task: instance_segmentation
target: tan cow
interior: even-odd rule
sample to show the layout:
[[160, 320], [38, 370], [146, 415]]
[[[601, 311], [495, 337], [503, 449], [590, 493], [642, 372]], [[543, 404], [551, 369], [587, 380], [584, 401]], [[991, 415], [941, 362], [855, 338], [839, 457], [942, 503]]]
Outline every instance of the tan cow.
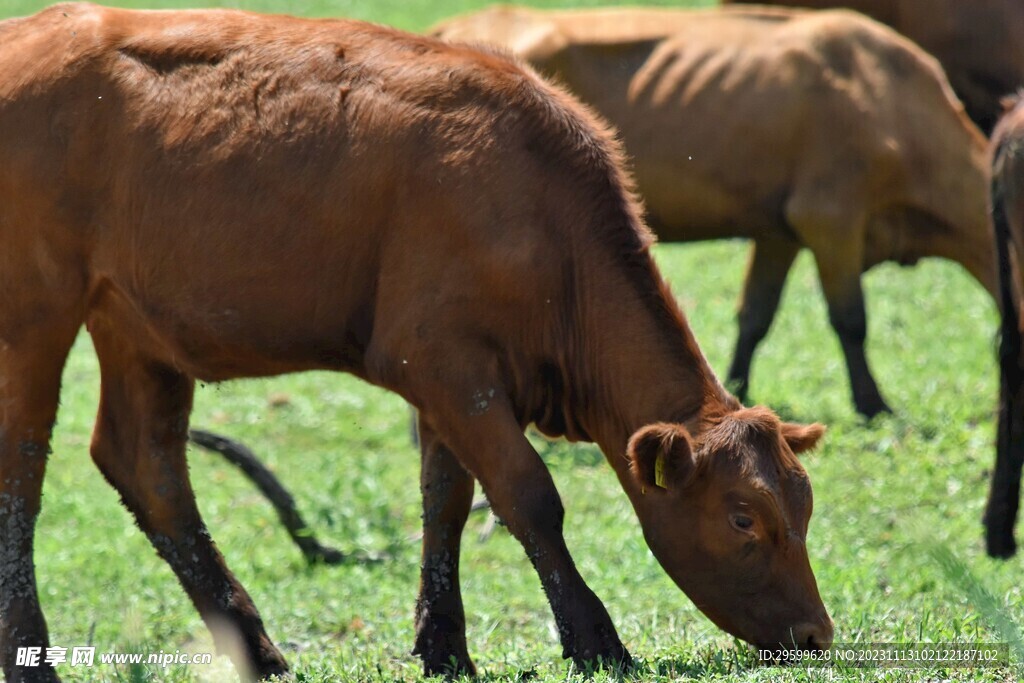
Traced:
[[507, 58], [359, 22], [302, 20], [227, 11], [137, 12], [63, 4], [27, 18], [0, 23], [0, 649], [6, 681], [56, 681], [53, 668], [18, 666], [16, 649], [49, 645], [33, 568], [33, 537], [63, 364], [83, 322], [93, 339], [101, 371], [101, 398], [91, 455], [205, 618], [237, 631], [236, 666], [260, 678], [287, 670], [250, 597], [228, 569], [200, 518], [188, 478], [184, 447], [195, 382], [314, 369], [343, 370], [398, 393], [419, 409], [423, 442], [424, 540], [416, 645], [428, 673], [471, 670], [458, 577], [459, 541], [476, 478], [535, 566], [553, 609], [565, 656], [578, 661], [629, 662], [607, 611], [579, 574], [562, 536], [563, 507], [551, 477], [522, 431], [532, 421], [547, 433], [600, 444], [639, 517], [646, 540], [668, 574], [717, 625], [752, 643], [827, 648], [833, 628], [818, 593], [805, 546], [812, 501], [807, 475], [793, 454], [814, 446], [823, 428], [782, 423], [766, 408], [744, 409], [715, 379], [648, 252], [652, 238], [641, 219], [613, 137], [570, 97]]
[[1022, 470], [1024, 466], [1024, 348], [1021, 325], [1021, 298], [1024, 293], [1024, 133], [1024, 92], [1013, 109], [1001, 120], [994, 133], [992, 143], [992, 182], [991, 203], [998, 257], [1002, 314], [1000, 360], [1001, 374], [1000, 391], [1001, 395], [997, 442], [997, 453], [985, 518], [987, 551], [993, 557], [1010, 557], [1018, 550], [1013, 532], [1019, 508]]
[[[986, 133], [990, 132], [1002, 111], [1001, 99], [1024, 86], [1024, 3], [1020, 0], [755, 0], [748, 4], [789, 6], [812, 8], [849, 8], [859, 11], [887, 24], [916, 42], [939, 59], [946, 71], [953, 87], [964, 103], [969, 114]], [[722, 0], [723, 4], [744, 3], [748, 0]]]
[[619, 127], [646, 204], [649, 222], [664, 242], [747, 236], [755, 241], [739, 314], [740, 333], [729, 377], [744, 398], [754, 349], [770, 328], [789, 268], [801, 246], [813, 251], [832, 322], [845, 354], [857, 410], [868, 416], [888, 409], [870, 373], [864, 351], [866, 320], [860, 277], [865, 270], [887, 259], [910, 265], [925, 256], [940, 256], [957, 261], [994, 293], [993, 249], [986, 214], [986, 140], [967, 118], [934, 59], [887, 27], [848, 11], [813, 12], [777, 9], [734, 8], [703, 11], [644, 9], [552, 11], [497, 7], [442, 23], [433, 34], [450, 39], [503, 45], [560, 81]]

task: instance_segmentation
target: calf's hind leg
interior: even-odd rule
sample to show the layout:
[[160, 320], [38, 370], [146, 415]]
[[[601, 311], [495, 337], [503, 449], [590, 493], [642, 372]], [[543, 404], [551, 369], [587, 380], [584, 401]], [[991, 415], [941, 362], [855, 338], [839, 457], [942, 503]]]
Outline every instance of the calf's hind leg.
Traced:
[[[200, 517], [188, 476], [185, 454], [188, 421], [194, 388], [194, 380], [163, 364], [135, 354], [114, 331], [99, 323], [90, 325], [101, 367], [101, 404], [92, 446], [93, 460], [118, 493], [160, 555], [169, 564], [213, 634], [217, 647], [231, 655], [241, 676], [262, 678], [288, 671], [286, 663], [265, 632], [262, 621], [250, 597], [228, 569]], [[234, 639], [225, 640], [225, 629], [233, 631]]]
[[[35, 529], [52, 428], [57, 411], [62, 368], [79, 326], [70, 314], [60, 322], [44, 326], [6, 325], [10, 318], [0, 315], [0, 654], [5, 678], [10, 683], [58, 681], [54, 669], [41, 662], [49, 643], [46, 623], [39, 604], [33, 559]], [[19, 666], [17, 660], [18, 648], [41, 648], [38, 666]]]
[[420, 415], [419, 420], [419, 439], [422, 456], [421, 483], [423, 514], [422, 560], [420, 589], [416, 607], [416, 638], [413, 653], [421, 657], [426, 677], [441, 674], [460, 675], [475, 675], [475, 668], [468, 652], [466, 641], [466, 626], [459, 579], [459, 568], [461, 537], [472, 503], [473, 479]]

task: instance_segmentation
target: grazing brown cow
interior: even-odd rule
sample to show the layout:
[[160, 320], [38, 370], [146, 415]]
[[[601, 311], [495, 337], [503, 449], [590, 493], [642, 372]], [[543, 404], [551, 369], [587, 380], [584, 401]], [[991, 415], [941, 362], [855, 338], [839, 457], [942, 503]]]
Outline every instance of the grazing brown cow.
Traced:
[[819, 13], [778, 9], [541, 11], [510, 7], [498, 7], [442, 23], [434, 34], [450, 39], [495, 43], [509, 48], [561, 81], [618, 127], [632, 161], [651, 224], [663, 242], [741, 236], [755, 240], [739, 315], [739, 336], [729, 378], [744, 399], [754, 350], [770, 328], [790, 266], [801, 246], [813, 251], [833, 326], [843, 346], [857, 410], [869, 416], [887, 409], [868, 367], [864, 348], [866, 321], [860, 278], [863, 271], [886, 259], [908, 264], [928, 255], [956, 260], [994, 293], [993, 249], [986, 214], [987, 157], [984, 138], [963, 113], [934, 59], [890, 29], [850, 11]]
[[991, 132], [1002, 111], [1001, 99], [1024, 85], [1024, 3], [1020, 0], [722, 0], [723, 4], [739, 3], [817, 8], [847, 8], [856, 10], [887, 24], [916, 42], [939, 59], [946, 71], [952, 86], [964, 103], [971, 118], [987, 133]]
[[525, 424], [601, 446], [636, 511], [649, 546], [670, 576], [716, 624], [749, 642], [824, 648], [833, 628], [819, 596], [804, 544], [812, 505], [809, 478], [793, 454], [814, 446], [823, 428], [782, 423], [766, 408], [745, 409], [718, 384], [648, 253], [652, 237], [642, 222], [612, 136], [571, 98], [507, 58], [359, 22], [302, 20], [227, 11], [135, 12], [71, 4], [0, 24], [0, 529], [0, 652], [7, 681], [56, 680], [53, 669], [16, 666], [17, 647], [48, 645], [32, 561], [34, 529], [63, 363], [84, 321], [100, 361], [102, 395], [92, 447], [93, 458], [206, 619], [237, 631], [236, 666], [261, 677], [287, 670], [249, 596], [227, 567], [200, 519], [186, 470], [185, 444], [194, 383], [319, 368], [346, 371], [400, 394], [421, 411], [425, 539], [415, 646], [431, 674], [451, 665], [471, 671], [458, 578], [459, 541], [475, 478], [532, 559], [552, 606], [566, 656], [582, 661], [629, 662], [606, 609], [577, 571], [562, 536], [563, 509], [552, 479], [522, 431]]
[[1001, 372], [997, 454], [985, 518], [987, 551], [993, 557], [1010, 557], [1017, 551], [1013, 531], [1019, 507], [1022, 467], [1024, 463], [1024, 348], [1021, 341], [1021, 296], [1024, 291], [1022, 268], [1024, 264], [1024, 96], [1020, 96], [1016, 105], [1001, 121], [997, 127], [992, 140], [993, 160], [991, 202], [999, 269], [1000, 293], [1003, 314], [1001, 334], [1000, 363]]

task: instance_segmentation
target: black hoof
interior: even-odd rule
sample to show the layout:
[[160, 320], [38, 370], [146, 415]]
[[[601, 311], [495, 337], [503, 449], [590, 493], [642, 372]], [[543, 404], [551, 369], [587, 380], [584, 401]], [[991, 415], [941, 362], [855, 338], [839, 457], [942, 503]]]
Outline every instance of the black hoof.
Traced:
[[869, 420], [881, 414], [893, 414], [892, 409], [880, 397], [876, 400], [864, 401], [860, 401], [856, 403], [856, 408], [857, 412]]
[[464, 636], [465, 626], [461, 620], [452, 620], [443, 616], [431, 619], [425, 612], [419, 616], [415, 644], [411, 654], [421, 659], [425, 676], [443, 676], [447, 678], [457, 678], [463, 676], [475, 677], [477, 673], [475, 665], [469, 655]]
[[435, 658], [420, 655], [423, 662], [424, 677], [442, 676], [448, 679], [456, 679], [462, 677], [475, 677], [477, 673], [475, 665], [467, 655], [463, 656], [450, 655], [446, 658], [439, 657]]
[[252, 675], [248, 676], [239, 670], [241, 680], [248, 680], [265, 681], [277, 676], [280, 680], [294, 680], [294, 676], [290, 671], [288, 664], [280, 653], [269, 641], [264, 641], [259, 650], [259, 661], [251, 663], [249, 671]]
[[624, 646], [618, 644], [595, 656], [589, 654], [572, 656], [575, 667], [582, 672], [595, 672], [601, 669], [608, 671], [612, 670], [622, 672], [626, 672], [632, 669], [634, 665], [631, 655]]
[[1008, 559], [1016, 555], [1017, 547], [1012, 529], [1008, 530], [996, 530], [988, 529], [985, 536], [987, 553], [990, 557], [998, 559]]
[[283, 667], [271, 667], [260, 671], [257, 675], [257, 681], [267, 681], [276, 677], [276, 680], [281, 681], [293, 681], [296, 679], [285, 664]]

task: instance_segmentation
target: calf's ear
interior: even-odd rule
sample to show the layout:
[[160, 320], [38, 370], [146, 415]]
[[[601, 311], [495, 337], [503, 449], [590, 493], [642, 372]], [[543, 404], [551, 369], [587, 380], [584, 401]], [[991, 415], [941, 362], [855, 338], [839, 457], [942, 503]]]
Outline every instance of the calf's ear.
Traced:
[[818, 423], [807, 425], [803, 425], [792, 423], [782, 423], [780, 428], [782, 436], [794, 454], [798, 454], [813, 449], [818, 443], [826, 431], [826, 427]]
[[677, 490], [685, 486], [694, 469], [694, 457], [691, 437], [685, 427], [679, 424], [663, 423], [654, 423], [641, 428], [631, 438], [627, 447], [627, 455], [631, 463], [631, 470], [645, 491], [662, 489]]

